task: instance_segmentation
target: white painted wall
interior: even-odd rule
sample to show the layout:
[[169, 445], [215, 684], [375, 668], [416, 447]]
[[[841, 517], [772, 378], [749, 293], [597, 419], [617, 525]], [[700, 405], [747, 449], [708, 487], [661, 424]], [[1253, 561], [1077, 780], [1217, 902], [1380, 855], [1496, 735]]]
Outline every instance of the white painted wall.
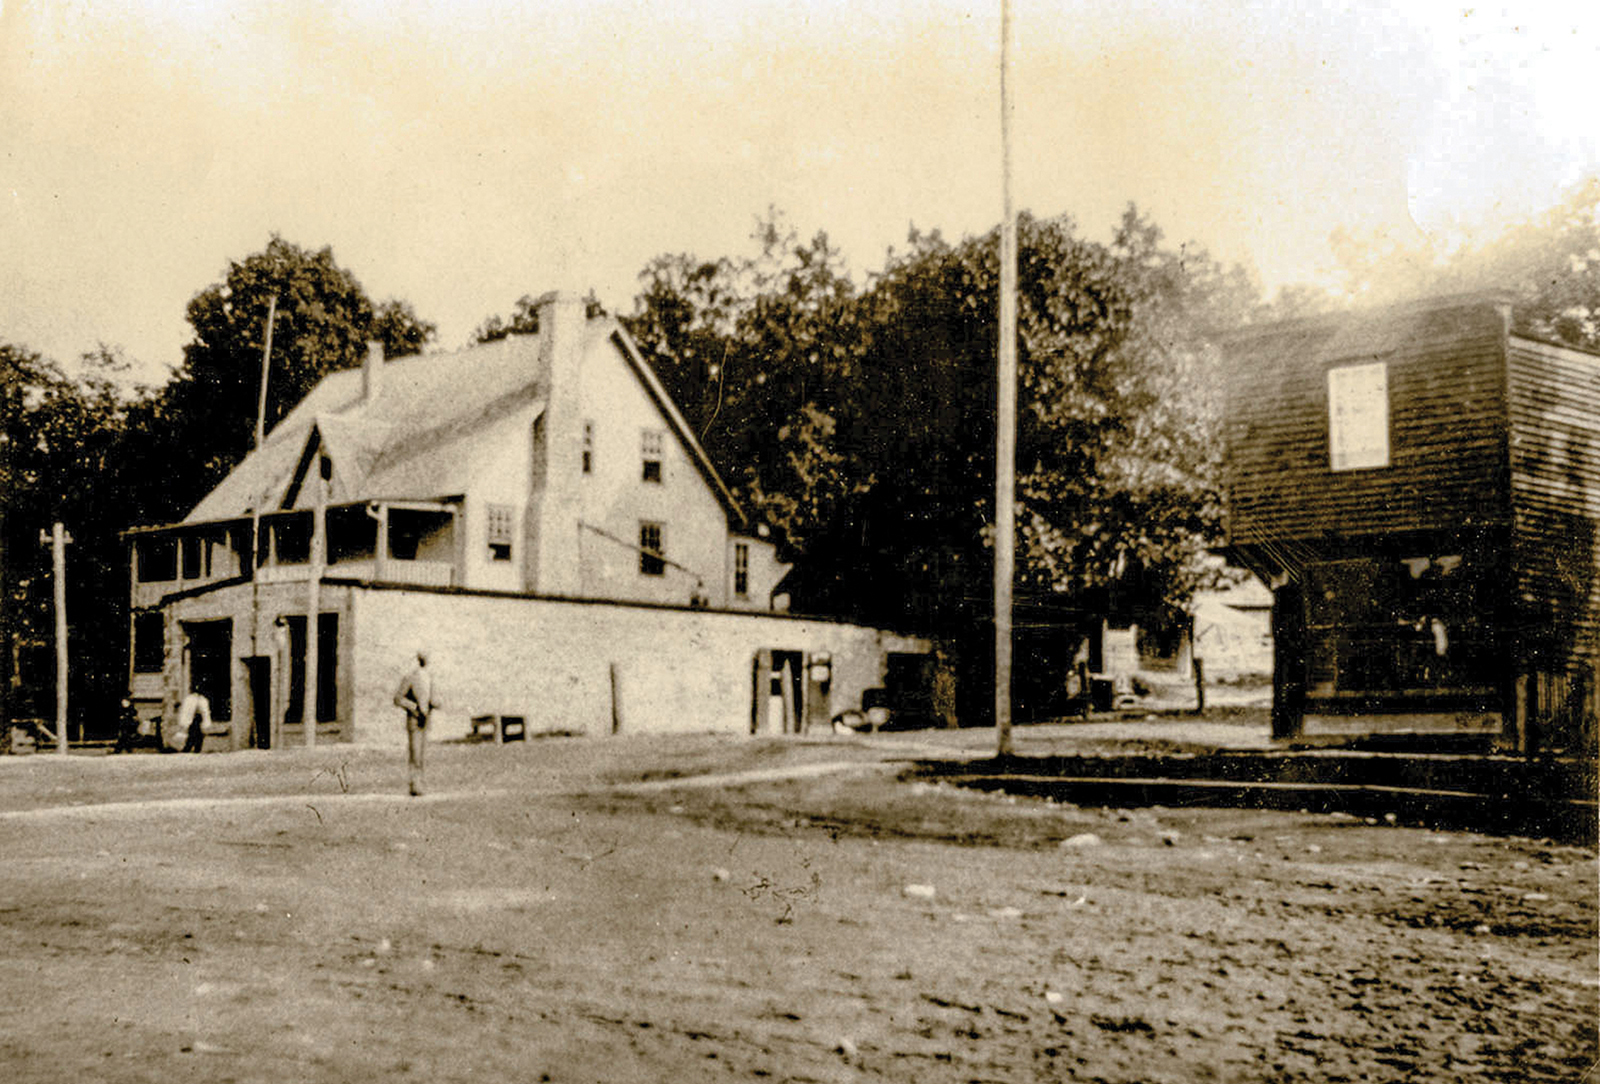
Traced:
[[[536, 410], [532, 404], [487, 427], [474, 439], [473, 465], [463, 509], [465, 585], [475, 589], [513, 591], [524, 590], [522, 547], [526, 544], [522, 517], [526, 515], [529, 486], [531, 432]], [[513, 520], [513, 553], [510, 561], [491, 561], [487, 541], [487, 509], [490, 504], [508, 505], [515, 509]]]
[[767, 649], [831, 654], [833, 661], [831, 700], [835, 710], [858, 705], [864, 689], [882, 684], [887, 652], [930, 650], [927, 640], [843, 623], [779, 616], [413, 591], [357, 589], [351, 601], [351, 701], [357, 742], [398, 745], [403, 739], [403, 721], [391, 702], [393, 688], [420, 644], [430, 649], [442, 702], [435, 738], [465, 734], [471, 715], [495, 712], [526, 715], [531, 730], [570, 730], [609, 736], [612, 726], [612, 666], [617, 668], [623, 733], [674, 731], [749, 732], [755, 652]]
[[[590, 334], [579, 374], [582, 419], [593, 422], [594, 460], [592, 473], [563, 480], [579, 487], [577, 506], [584, 521], [606, 533], [584, 530], [578, 534], [582, 595], [683, 605], [698, 591], [715, 607], [726, 606], [729, 571], [728, 523], [724, 508], [694, 464], [687, 448], [679, 441], [620, 347], [607, 335]], [[666, 558], [671, 562], [660, 577], [641, 574], [636, 550], [641, 520], [662, 524]], [[662, 433], [662, 482], [642, 481], [642, 435], [646, 429]]]

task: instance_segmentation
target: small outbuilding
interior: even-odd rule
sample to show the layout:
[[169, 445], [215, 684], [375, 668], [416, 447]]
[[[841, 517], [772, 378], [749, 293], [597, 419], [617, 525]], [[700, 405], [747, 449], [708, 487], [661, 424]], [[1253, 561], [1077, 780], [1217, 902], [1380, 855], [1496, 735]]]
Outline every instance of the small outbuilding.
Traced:
[[1486, 748], [1594, 754], [1600, 683], [1600, 575], [1596, 575], [1600, 514], [1600, 355], [1513, 332], [1512, 307], [1504, 298], [1475, 295], [1436, 299], [1391, 309], [1317, 317], [1245, 329], [1226, 341], [1227, 553], [1273, 588], [1274, 735], [1287, 738], [1360, 738], [1391, 735], [1476, 736]]

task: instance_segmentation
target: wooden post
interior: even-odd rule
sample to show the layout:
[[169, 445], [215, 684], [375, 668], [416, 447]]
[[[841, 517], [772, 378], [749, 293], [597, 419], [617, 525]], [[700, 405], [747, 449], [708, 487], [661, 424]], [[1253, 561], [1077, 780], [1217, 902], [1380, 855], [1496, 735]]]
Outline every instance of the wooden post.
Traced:
[[315, 502], [313, 510], [312, 536], [307, 597], [307, 626], [305, 640], [306, 659], [304, 668], [305, 684], [302, 706], [302, 723], [306, 748], [314, 748], [316, 744], [319, 647], [320, 583], [323, 574], [326, 554], [325, 524], [327, 481], [324, 472], [328, 461], [319, 453], [313, 476]]
[[388, 568], [389, 506], [380, 502], [377, 509], [377, 528], [374, 563], [374, 578], [381, 583], [387, 579]]
[[620, 683], [617, 663], [613, 661], [609, 665], [611, 700], [611, 732], [614, 736], [622, 731], [622, 709]]
[[1203, 658], [1195, 657], [1192, 661], [1193, 676], [1196, 696], [1196, 703], [1195, 714], [1201, 714], [1205, 713], [1205, 694], [1204, 667]]
[[[261, 550], [261, 508], [264, 498], [258, 497], [251, 502], [251, 532], [249, 545], [251, 588], [251, 653], [259, 652], [259, 621], [260, 617], [258, 569], [263, 565]], [[270, 299], [264, 334], [264, 344], [258, 394], [258, 408], [254, 433], [253, 450], [259, 451], [264, 439], [265, 417], [269, 379], [273, 327], [275, 320], [277, 295], [273, 294]]]
[[65, 545], [70, 540], [61, 521], [55, 521], [50, 536], [52, 551], [52, 565], [55, 623], [56, 685], [56, 738], [58, 752], [65, 756], [68, 751], [67, 719], [68, 715], [68, 649], [66, 608]]
[[[10, 699], [13, 670], [13, 641], [11, 633], [11, 616], [8, 601], [9, 592], [6, 571], [5, 535], [6, 509], [8, 497], [0, 497], [0, 751], [8, 748], [11, 717], [10, 710]], [[0, 436], [0, 454], [8, 450], [7, 438]], [[0, 468], [5, 463], [0, 458]]]
[[1012, 604], [1014, 564], [1016, 405], [1017, 358], [1016, 345], [1017, 233], [1012, 201], [1011, 126], [1011, 62], [1013, 29], [1010, 0], [1001, 0], [1001, 43], [1000, 47], [1002, 216], [1000, 239], [999, 272], [996, 476], [994, 594], [994, 693], [997, 756], [1007, 757], [1013, 753], [1011, 727], [1012, 661]]
[[266, 321], [261, 373], [258, 396], [258, 410], [254, 438], [254, 447], [259, 450], [264, 438], [265, 418], [270, 362], [277, 297], [274, 293], [269, 299], [269, 311]]

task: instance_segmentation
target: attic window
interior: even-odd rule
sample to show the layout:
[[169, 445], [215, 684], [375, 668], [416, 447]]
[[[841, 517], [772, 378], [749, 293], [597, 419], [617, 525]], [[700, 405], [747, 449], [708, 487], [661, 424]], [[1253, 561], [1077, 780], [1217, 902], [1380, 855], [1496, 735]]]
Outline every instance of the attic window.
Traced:
[[487, 507], [487, 543], [492, 561], [510, 561], [512, 556], [514, 510], [511, 505], [492, 504]]
[[660, 484], [662, 480], [662, 464], [663, 434], [661, 430], [647, 429], [641, 433], [642, 481]]
[[748, 597], [749, 589], [749, 544], [744, 542], [736, 542], [734, 546], [734, 594], [740, 597]]
[[1386, 362], [1332, 368], [1328, 370], [1329, 442], [1331, 470], [1338, 471], [1388, 467], [1389, 463], [1389, 413]]
[[593, 421], [584, 420], [582, 430], [582, 446], [581, 450], [582, 460], [582, 473], [587, 474], [592, 473], [594, 444], [593, 437]]
[[663, 545], [663, 529], [661, 524], [652, 522], [641, 522], [639, 534], [640, 574], [658, 576], [664, 575], [665, 563]]

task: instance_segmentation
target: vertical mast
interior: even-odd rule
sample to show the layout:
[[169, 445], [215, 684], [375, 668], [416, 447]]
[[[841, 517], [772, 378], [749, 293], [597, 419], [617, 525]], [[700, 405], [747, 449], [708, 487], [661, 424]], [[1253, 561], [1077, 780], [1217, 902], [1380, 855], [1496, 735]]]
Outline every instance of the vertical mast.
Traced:
[[999, 280], [995, 530], [994, 591], [994, 702], [998, 757], [1012, 755], [1012, 617], [1014, 562], [1016, 403], [1017, 360], [1016, 355], [1017, 234], [1012, 198], [1012, 21], [1010, 0], [1001, 0], [1001, 48], [1000, 55], [1002, 191], [1003, 209], [1000, 239]]

